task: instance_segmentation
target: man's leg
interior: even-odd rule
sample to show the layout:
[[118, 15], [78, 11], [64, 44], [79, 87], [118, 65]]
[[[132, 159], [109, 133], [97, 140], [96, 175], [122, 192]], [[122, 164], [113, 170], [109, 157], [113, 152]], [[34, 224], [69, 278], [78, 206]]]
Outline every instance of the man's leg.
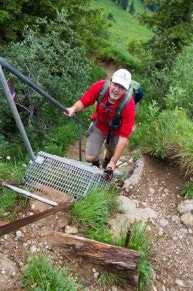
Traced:
[[86, 146], [86, 161], [91, 163], [96, 166], [100, 166], [99, 158], [101, 149], [102, 146], [106, 137], [107, 136], [103, 135], [101, 131], [96, 127], [94, 127], [94, 128], [90, 134], [87, 139]]
[[107, 144], [105, 141], [105, 145], [106, 150], [105, 154], [105, 157], [102, 163], [102, 166], [105, 170], [106, 168], [106, 167], [110, 161], [114, 153], [116, 146], [118, 142], [119, 136], [114, 136], [113, 141]]

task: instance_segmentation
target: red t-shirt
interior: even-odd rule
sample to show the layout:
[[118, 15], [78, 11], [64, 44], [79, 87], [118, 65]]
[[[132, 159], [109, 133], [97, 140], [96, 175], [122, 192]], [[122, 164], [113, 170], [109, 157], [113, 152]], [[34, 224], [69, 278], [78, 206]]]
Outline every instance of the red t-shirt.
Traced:
[[[108, 125], [110, 120], [115, 116], [115, 112], [117, 108], [124, 97], [125, 95], [124, 93], [119, 100], [114, 104], [112, 104], [106, 108], [99, 103], [97, 104], [96, 109], [93, 114], [91, 118], [91, 121], [98, 119], [96, 126], [98, 128], [102, 131], [103, 134], [108, 135], [109, 130], [109, 126]], [[134, 126], [135, 120], [135, 105], [134, 100], [132, 97], [131, 99], [124, 108], [121, 113], [121, 125], [119, 129], [115, 130], [114, 135], [118, 135], [123, 137], [128, 138], [131, 133]], [[92, 85], [88, 90], [80, 99], [84, 106], [86, 108], [92, 105], [97, 101], [100, 94], [102, 88], [106, 80], [100, 80]], [[109, 89], [107, 89], [107, 90], [104, 97], [102, 101], [103, 104], [106, 104], [108, 100], [109, 93]]]

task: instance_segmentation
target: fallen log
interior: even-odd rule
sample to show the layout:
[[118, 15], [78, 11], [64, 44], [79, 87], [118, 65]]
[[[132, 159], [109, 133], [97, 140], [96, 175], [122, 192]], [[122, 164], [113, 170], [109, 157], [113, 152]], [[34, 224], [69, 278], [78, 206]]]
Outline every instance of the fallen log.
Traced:
[[70, 246], [74, 250], [76, 254], [87, 258], [90, 261], [101, 265], [106, 268], [111, 272], [115, 273], [122, 277], [132, 286], [137, 287], [139, 282], [139, 273], [138, 266], [140, 257], [140, 253], [136, 251], [126, 248], [103, 243], [82, 237], [77, 236], [63, 233], [59, 232], [49, 231], [43, 231], [43, 234], [49, 237], [49, 241], [58, 246]]

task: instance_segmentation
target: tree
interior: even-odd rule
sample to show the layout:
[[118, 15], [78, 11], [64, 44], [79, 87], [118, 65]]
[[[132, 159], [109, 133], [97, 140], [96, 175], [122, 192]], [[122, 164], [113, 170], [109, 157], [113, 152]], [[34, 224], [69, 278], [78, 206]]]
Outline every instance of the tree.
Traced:
[[135, 13], [135, 11], [134, 0], [131, 2], [131, 4], [129, 10], [130, 14], [134, 15]]
[[[128, 4], [128, 0], [117, 0], [116, 2], [118, 6], [120, 6], [125, 10], [127, 10]], [[113, 0], [113, 2], [114, 2], [114, 1]]]
[[7, 0], [9, 1], [0, 0], [0, 42], [6, 44], [12, 41], [19, 41], [23, 39], [23, 33], [25, 25], [32, 26], [39, 17], [43, 18], [45, 17], [51, 20], [55, 20], [57, 16], [57, 11], [65, 10], [67, 19], [71, 23], [71, 27], [78, 35], [82, 41], [82, 44], [88, 51], [93, 52], [100, 44], [100, 39], [107, 36], [107, 28], [109, 24], [107, 18], [101, 10], [91, 9], [90, 4], [91, 0], [78, 0], [80, 1], [72, 0], [43, 0], [39, 1], [21, 0]]
[[108, 20], [108, 16], [104, 13], [102, 9], [91, 9], [90, 4], [91, 0], [65, 0], [63, 5], [65, 10], [67, 14], [67, 18], [71, 23], [71, 27], [78, 35], [82, 41], [82, 45], [86, 48], [87, 52], [93, 55], [93, 53], [101, 44], [101, 39], [108, 37], [108, 26], [111, 24]]
[[0, 0], [0, 39], [1, 43], [8, 43], [9, 41], [13, 41], [18, 40], [22, 38], [22, 34], [25, 24], [32, 25], [38, 17], [47, 17], [50, 19], [56, 19], [56, 13], [57, 9], [61, 9], [63, 4], [63, 0], [43, 0], [39, 1], [21, 0], [7, 0], [9, 1]]
[[[12, 43], [6, 45], [6, 51], [2, 46], [0, 49], [0, 55], [20, 72], [31, 79], [35, 83], [49, 94], [58, 100], [62, 104], [68, 107], [88, 88], [88, 84], [90, 80], [91, 67], [91, 63], [87, 57], [84, 49], [81, 45], [81, 41], [76, 34], [71, 28], [71, 24], [68, 20], [63, 9], [57, 16], [55, 20], [39, 19], [30, 27], [25, 28], [22, 42]], [[25, 126], [33, 132], [33, 139], [39, 134], [43, 135], [48, 127], [51, 131], [52, 126], [56, 126], [61, 121], [66, 122], [60, 111], [56, 109], [50, 102], [46, 100], [24, 83], [19, 81], [13, 74], [6, 72], [6, 76], [10, 78], [16, 91], [17, 97], [17, 106]], [[9, 111], [5, 98], [0, 98], [0, 106], [4, 109], [1, 111], [0, 134], [7, 134], [11, 139], [16, 132], [15, 128], [15, 124]], [[65, 36], [66, 41], [61, 40]], [[0, 92], [0, 97], [4, 93]], [[44, 34], [41, 33], [44, 28]]]
[[127, 10], [128, 6], [128, 0], [122, 0], [122, 4], [121, 5], [124, 10]]
[[154, 36], [147, 45], [147, 49], [151, 49], [154, 61], [157, 66], [162, 67], [166, 65], [171, 66], [172, 62], [177, 54], [181, 52], [184, 46], [190, 44], [193, 38], [193, 21], [192, 17], [193, 11], [193, 4], [192, 0], [162, 0], [160, 5], [152, 16], [144, 15], [140, 18], [155, 32]]

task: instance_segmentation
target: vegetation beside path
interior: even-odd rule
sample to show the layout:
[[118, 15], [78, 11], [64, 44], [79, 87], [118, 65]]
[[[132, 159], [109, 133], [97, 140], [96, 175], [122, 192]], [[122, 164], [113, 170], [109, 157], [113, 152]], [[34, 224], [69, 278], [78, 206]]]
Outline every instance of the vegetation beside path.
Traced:
[[[186, 10], [187, 1], [177, 1], [180, 6], [179, 12], [183, 17], [173, 14], [173, 1], [163, 1], [162, 9], [154, 12], [154, 18], [141, 17], [140, 20], [149, 25], [150, 29], [144, 27], [139, 19], [139, 15], [130, 15], [128, 11], [123, 11], [112, 2], [103, 6], [107, 10], [105, 14], [98, 10], [93, 13], [90, 9], [88, 2], [80, 1], [71, 10], [70, 1], [65, 1], [67, 13], [63, 10], [57, 12], [54, 18], [36, 18], [32, 26], [25, 26], [22, 30], [24, 34], [15, 40], [15, 36], [0, 48], [1, 56], [34, 81], [66, 106], [72, 104], [86, 89], [95, 80], [106, 77], [106, 72], [97, 65], [101, 60], [112, 61], [119, 67], [127, 67], [132, 73], [132, 77], [141, 82], [145, 95], [137, 111], [136, 128], [131, 137], [129, 147], [140, 149], [141, 153], [147, 153], [158, 158], [166, 159], [171, 162], [178, 164], [179, 170], [189, 178], [193, 172], [192, 136], [193, 128], [192, 118], [193, 114], [192, 98], [193, 84], [191, 78], [193, 69], [191, 65], [193, 52], [191, 28], [192, 24], [191, 16], [193, 8], [192, 1], [188, 1], [188, 14]], [[17, 106], [32, 144], [35, 154], [40, 150], [61, 156], [65, 156], [68, 146], [76, 140], [78, 136], [77, 125], [74, 121], [65, 119], [63, 114], [14, 77], [9, 74], [6, 76], [12, 79], [17, 95]], [[11, 180], [21, 179], [29, 165], [29, 159], [3, 94], [1, 90], [0, 104], [2, 109], [0, 123], [0, 180]], [[11, 195], [9, 190], [0, 188], [0, 219], [14, 220], [26, 203], [17, 195]], [[188, 181], [183, 190], [183, 194], [192, 198], [193, 182]], [[89, 124], [90, 109], [78, 115], [85, 123]], [[110, 12], [116, 21], [112, 23], [106, 19]], [[100, 238], [93, 234], [97, 239], [109, 239], [104, 227], [104, 237]], [[125, 22], [129, 25], [128, 33], [122, 28], [126, 27]], [[87, 24], [87, 29], [83, 30], [85, 24]], [[106, 213], [110, 214], [110, 206]], [[109, 30], [107, 24], [112, 24]], [[88, 224], [92, 222], [90, 216]], [[101, 1], [92, 4], [98, 5]], [[94, 31], [94, 36], [89, 32]], [[185, 22], [179, 21], [185, 18]], [[144, 271], [148, 274], [148, 268]], [[8, 37], [13, 35], [9, 32]], [[187, 28], [189, 34], [185, 33]], [[140, 36], [137, 40], [136, 34]], [[102, 228], [105, 224], [103, 220]]]

